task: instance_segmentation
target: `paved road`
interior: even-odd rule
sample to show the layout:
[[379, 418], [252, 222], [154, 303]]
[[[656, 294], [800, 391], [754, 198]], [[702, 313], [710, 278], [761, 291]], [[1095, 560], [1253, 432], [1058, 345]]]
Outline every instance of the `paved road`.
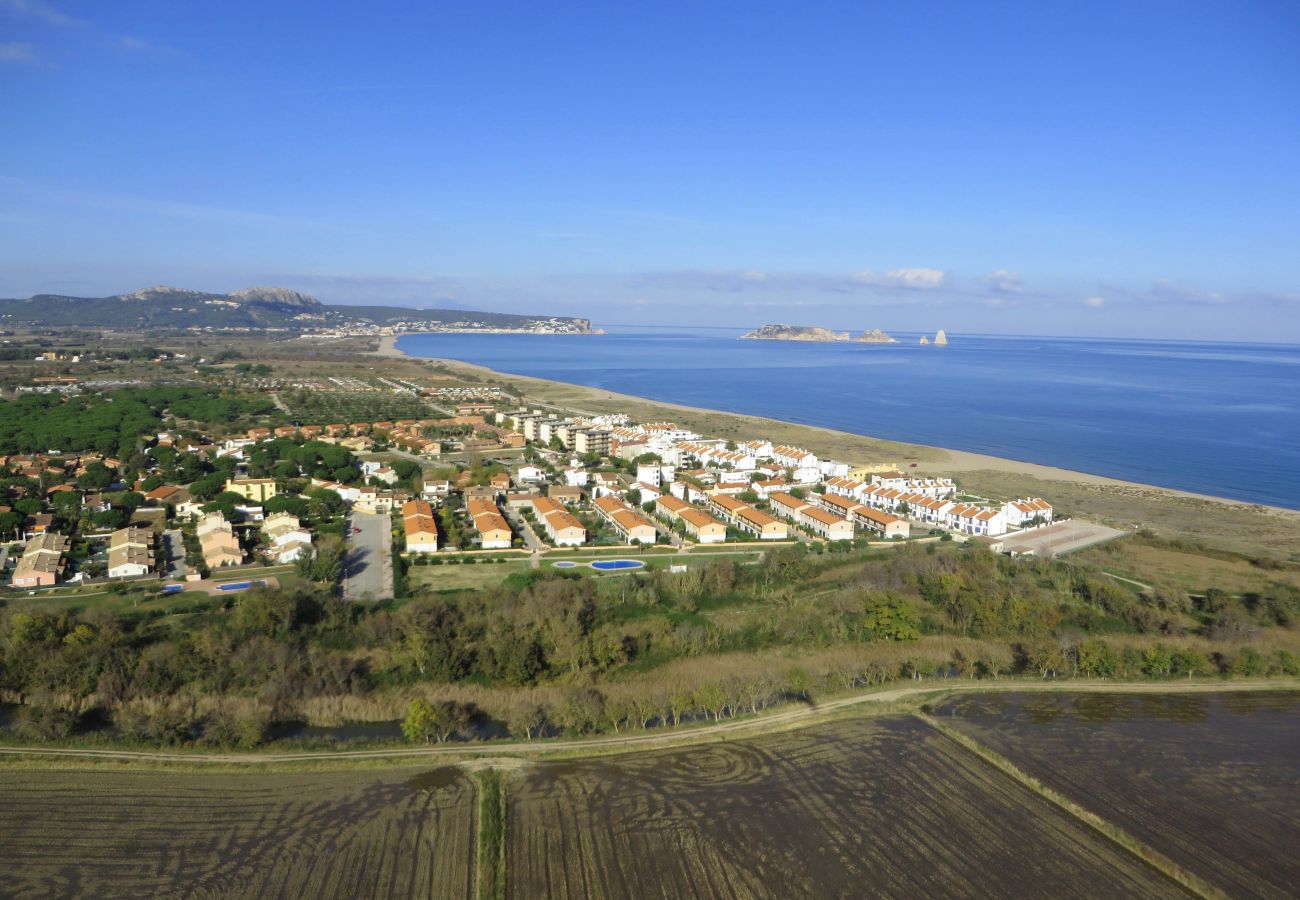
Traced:
[[162, 577], [175, 580], [183, 580], [185, 576], [185, 550], [183, 538], [183, 533], [179, 530], [169, 530], [163, 532], [162, 537], [163, 558], [159, 561]]
[[353, 511], [346, 521], [347, 533], [347, 546], [344, 563], [344, 597], [349, 600], [372, 600], [391, 599], [393, 595], [391, 551], [391, 529], [389, 516], [371, 514]]

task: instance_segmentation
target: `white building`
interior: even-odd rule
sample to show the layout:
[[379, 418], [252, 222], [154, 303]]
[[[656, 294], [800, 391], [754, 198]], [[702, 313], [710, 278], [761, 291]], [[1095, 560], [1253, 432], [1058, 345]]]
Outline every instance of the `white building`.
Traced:
[[1041, 524], [1049, 524], [1053, 521], [1054, 513], [1053, 507], [1046, 501], [1040, 498], [1016, 499], [1005, 504], [1002, 511], [1005, 515], [1007, 526], [1019, 528], [1024, 527], [1037, 520]]
[[948, 527], [952, 530], [971, 535], [997, 536], [1007, 533], [1006, 515], [1002, 509], [994, 509], [964, 504], [957, 504], [948, 512]]

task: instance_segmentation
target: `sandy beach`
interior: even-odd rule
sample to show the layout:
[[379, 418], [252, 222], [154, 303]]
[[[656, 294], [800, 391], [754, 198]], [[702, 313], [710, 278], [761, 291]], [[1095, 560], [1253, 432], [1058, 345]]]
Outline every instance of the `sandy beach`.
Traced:
[[[1300, 558], [1300, 511], [1257, 504], [1126, 481], [1078, 471], [957, 450], [885, 440], [807, 424], [680, 405], [573, 384], [510, 374], [455, 360], [436, 361], [472, 377], [512, 385], [534, 402], [554, 404], [580, 413], [624, 412], [640, 421], [671, 419], [702, 433], [732, 439], [764, 438], [805, 447], [814, 452], [856, 464], [891, 463], [911, 472], [952, 475], [967, 489], [993, 497], [1043, 496], [1064, 513], [1086, 516], [1125, 529], [1148, 528], [1172, 536], [1246, 553]], [[397, 336], [384, 336], [375, 355], [406, 360], [419, 359], [396, 349]]]

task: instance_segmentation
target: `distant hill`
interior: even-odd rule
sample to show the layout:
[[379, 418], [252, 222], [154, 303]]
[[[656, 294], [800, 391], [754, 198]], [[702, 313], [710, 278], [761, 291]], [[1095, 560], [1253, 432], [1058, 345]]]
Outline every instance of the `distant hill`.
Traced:
[[805, 341], [824, 342], [849, 341], [848, 332], [835, 332], [825, 328], [816, 326], [802, 326], [782, 324], [765, 324], [759, 328], [742, 335], [740, 339], [757, 340]]
[[421, 310], [402, 307], [346, 305], [328, 305], [329, 311], [357, 321], [368, 322], [383, 326], [391, 326], [400, 323], [430, 323], [450, 328], [463, 327], [525, 329], [542, 323], [571, 324], [581, 331], [591, 331], [591, 323], [589, 319], [566, 317], [550, 317], [476, 311], [460, 309], [433, 309]]
[[816, 326], [801, 326], [782, 324], [766, 324], [741, 336], [741, 339], [752, 340], [804, 341], [813, 342], [843, 342], [847, 341], [878, 344], [897, 343], [894, 338], [879, 329], [865, 330], [861, 336], [854, 338], [847, 332], [838, 332]]
[[301, 331], [356, 328], [397, 327], [409, 331], [425, 325], [440, 330], [508, 330], [580, 333], [591, 332], [590, 320], [565, 317], [536, 316], [456, 310], [418, 310], [405, 308], [321, 304], [315, 297], [285, 288], [257, 287], [221, 294], [158, 285], [127, 294], [96, 298], [41, 294], [24, 299], [0, 299], [0, 325], [57, 328], [102, 328], [122, 330], [247, 330], [282, 329]]

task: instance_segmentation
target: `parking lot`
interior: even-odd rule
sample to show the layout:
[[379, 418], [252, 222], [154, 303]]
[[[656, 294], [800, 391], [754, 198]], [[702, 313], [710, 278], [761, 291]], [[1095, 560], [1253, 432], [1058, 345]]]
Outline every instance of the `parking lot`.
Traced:
[[393, 595], [393, 578], [390, 555], [390, 520], [389, 516], [353, 512], [348, 519], [343, 589], [347, 600], [373, 600], [390, 599]]
[[1048, 558], [1075, 551], [1122, 536], [1126, 532], [1095, 523], [1077, 519], [1070, 519], [1042, 528], [1006, 535], [1001, 538], [1003, 552], [1014, 554], [1031, 553], [1036, 556]]

